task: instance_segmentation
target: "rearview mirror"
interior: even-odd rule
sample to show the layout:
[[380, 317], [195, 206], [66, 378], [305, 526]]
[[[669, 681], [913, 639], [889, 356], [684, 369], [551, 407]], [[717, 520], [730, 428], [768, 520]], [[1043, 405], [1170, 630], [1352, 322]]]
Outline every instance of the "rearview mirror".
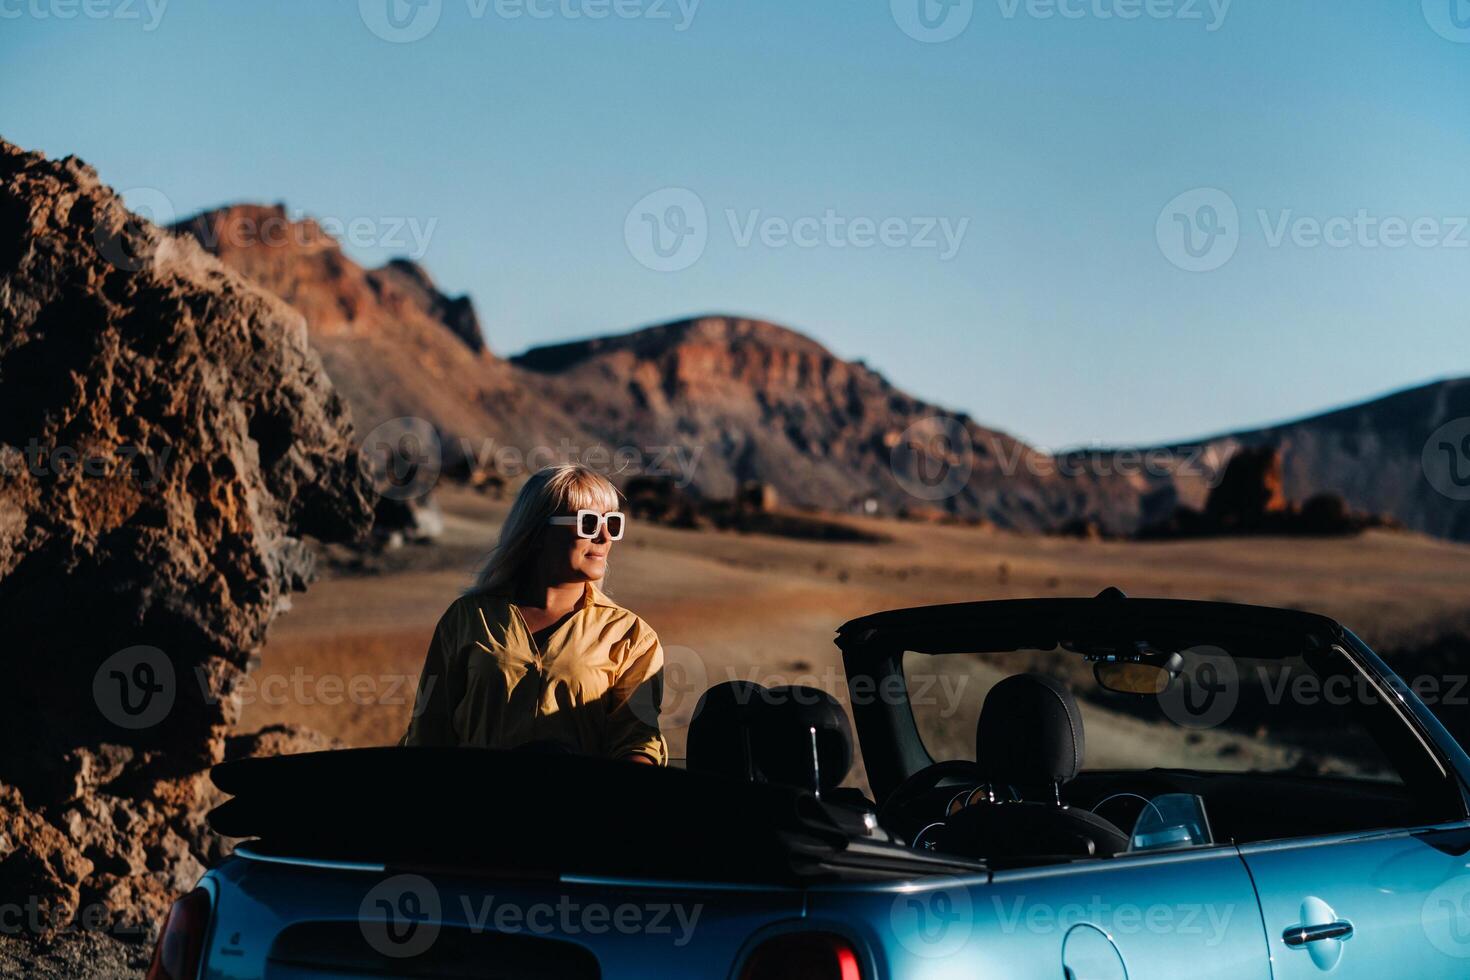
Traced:
[[1094, 663], [1094, 675], [1098, 684], [1105, 689], [1118, 693], [1142, 695], [1159, 695], [1168, 689], [1174, 675], [1163, 665], [1154, 663], [1111, 661]]
[[1182, 672], [1184, 658], [1178, 653], [1163, 653], [1140, 645], [1139, 652], [1129, 655], [1112, 655], [1094, 660], [1094, 676], [1098, 684], [1105, 689], [1118, 693], [1141, 695], [1162, 695]]

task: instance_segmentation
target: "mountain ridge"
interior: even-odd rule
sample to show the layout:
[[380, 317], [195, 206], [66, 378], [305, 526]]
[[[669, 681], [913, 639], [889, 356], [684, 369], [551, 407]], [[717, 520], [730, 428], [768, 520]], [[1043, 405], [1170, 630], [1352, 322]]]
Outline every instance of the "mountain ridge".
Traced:
[[372, 270], [357, 264], [313, 218], [290, 218], [284, 206], [241, 203], [201, 212], [172, 225], [171, 232], [190, 236], [226, 265], [283, 299], [305, 317], [311, 344], [318, 351], [331, 378], [351, 407], [361, 436], [391, 420], [408, 416], [424, 418], [438, 430], [446, 460], [457, 465], [491, 434], [508, 443], [542, 443], [582, 432], [573, 420], [533, 395], [520, 371], [488, 349], [480, 321], [468, 297], [450, 297], [441, 292], [420, 264], [399, 258]]
[[[422, 266], [399, 259], [374, 269], [361, 268], [309, 217], [290, 222], [282, 206], [234, 205], [197, 214], [174, 227], [195, 237], [225, 262], [296, 307], [307, 320], [311, 340], [364, 430], [396, 416], [424, 417], [442, 433], [447, 456], [467, 455], [474, 445], [636, 449], [645, 463], [674, 446], [697, 454], [688, 476], [694, 493], [726, 498], [750, 481], [771, 484], [788, 503], [821, 509], [940, 514], [1026, 531], [1051, 531], [1083, 524], [1124, 535], [1168, 516], [1179, 505], [1198, 507], [1233, 452], [1269, 443], [1281, 446], [1286, 490], [1296, 500], [1322, 492], [1340, 493], [1351, 507], [1395, 517], [1411, 528], [1470, 541], [1470, 515], [1429, 485], [1417, 460], [1430, 431], [1456, 413], [1470, 417], [1470, 379], [1446, 379], [1272, 425], [1150, 447], [1112, 447], [1045, 453], [1020, 438], [901, 389], [861, 360], [843, 359], [811, 335], [759, 317], [709, 313], [529, 348], [507, 358], [493, 353], [469, 297], [447, 297]], [[249, 242], [236, 248], [230, 229], [244, 220], [289, 222], [284, 244]], [[1151, 453], [1163, 456], [1162, 466], [1120, 471], [1120, 457]]]

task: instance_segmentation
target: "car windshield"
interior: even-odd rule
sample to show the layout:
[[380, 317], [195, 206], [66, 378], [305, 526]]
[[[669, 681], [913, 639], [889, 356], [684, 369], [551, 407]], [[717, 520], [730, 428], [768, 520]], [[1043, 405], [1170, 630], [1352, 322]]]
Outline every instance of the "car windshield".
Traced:
[[1092, 663], [1079, 654], [1063, 650], [1027, 650], [1001, 653], [932, 655], [909, 652], [902, 658], [908, 694], [921, 739], [934, 760], [976, 759], [975, 729], [986, 694], [997, 682], [1015, 673], [1036, 672], [1061, 680], [1076, 694], [1085, 732], [1084, 770], [1184, 769], [1205, 772], [1263, 772], [1345, 777], [1399, 783], [1403, 780], [1350, 709], [1375, 694], [1365, 677], [1353, 684], [1340, 676], [1324, 681], [1301, 658], [1255, 659], [1204, 646], [1181, 651], [1182, 668], [1162, 694], [1125, 694], [1106, 689], [1095, 680]]

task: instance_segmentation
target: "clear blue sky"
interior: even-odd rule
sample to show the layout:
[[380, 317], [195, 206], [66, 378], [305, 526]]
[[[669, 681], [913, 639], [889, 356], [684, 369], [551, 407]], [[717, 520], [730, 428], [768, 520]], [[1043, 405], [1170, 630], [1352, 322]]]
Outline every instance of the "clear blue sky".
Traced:
[[[907, 390], [1048, 447], [1188, 437], [1302, 414], [1433, 378], [1470, 373], [1470, 233], [1451, 218], [1470, 215], [1470, 42], [1432, 0], [1234, 0], [1222, 20], [1205, 0], [1072, 0], [1062, 12], [1013, 0], [974, 0], [963, 32], [942, 43], [921, 43], [899, 27], [919, 0], [701, 0], [687, 25], [676, 0], [616, 0], [631, 17], [588, 18], [600, 0], [537, 0], [552, 17], [508, 17], [510, 0], [441, 0], [434, 30], [410, 44], [385, 41], [368, 28], [387, 0], [171, 0], [0, 0], [0, 135], [52, 155], [79, 154], [133, 200], [166, 198], [179, 215], [236, 200], [280, 201], [308, 213], [369, 221], [365, 242], [391, 237], [395, 218], [433, 228], [423, 260], [447, 290], [472, 293], [497, 353], [711, 310], [760, 315], [810, 333], [845, 357], [862, 358]], [[774, 245], [740, 238], [752, 216], [790, 221], [830, 210], [840, 218], [897, 219], [913, 235], [927, 216], [969, 222], [952, 259], [932, 248]], [[707, 245], [688, 269], [663, 273], [641, 265], [625, 239], [625, 219], [638, 199], [665, 186], [690, 188], [707, 210]], [[1192, 273], [1172, 264], [1155, 228], [1171, 198], [1197, 187], [1222, 189], [1239, 209], [1238, 249], [1222, 268]], [[1286, 213], [1291, 218], [1433, 219], [1422, 244], [1388, 249], [1370, 230], [1339, 248], [1270, 239]], [[405, 248], [351, 246], [370, 264]]]

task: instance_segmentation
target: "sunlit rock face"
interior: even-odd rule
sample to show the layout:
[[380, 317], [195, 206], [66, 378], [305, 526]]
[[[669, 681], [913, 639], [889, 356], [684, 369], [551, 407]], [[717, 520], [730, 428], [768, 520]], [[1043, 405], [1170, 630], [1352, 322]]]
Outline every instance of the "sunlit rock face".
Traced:
[[208, 859], [200, 768], [221, 759], [238, 710], [232, 692], [273, 619], [314, 574], [308, 539], [354, 540], [371, 524], [371, 491], [357, 458], [349, 415], [310, 347], [301, 314], [226, 268], [193, 242], [132, 216], [90, 168], [72, 157], [55, 162], [0, 141], [0, 612], [9, 682], [0, 689], [0, 823], [12, 828], [0, 857], [0, 892], [45, 893], [57, 927], [84, 902], [107, 903], [109, 915], [146, 920]]

